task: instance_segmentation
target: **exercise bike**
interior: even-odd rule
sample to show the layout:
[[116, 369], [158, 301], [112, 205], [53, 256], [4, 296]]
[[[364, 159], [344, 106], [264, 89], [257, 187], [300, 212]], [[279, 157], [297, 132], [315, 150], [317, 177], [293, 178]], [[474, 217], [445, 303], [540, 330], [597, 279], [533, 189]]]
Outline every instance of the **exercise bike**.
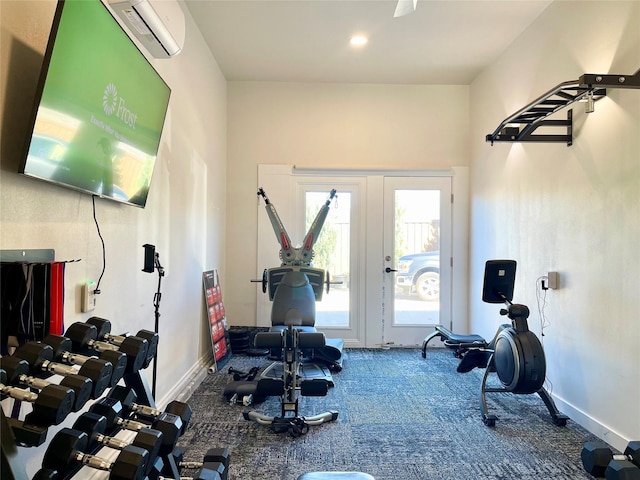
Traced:
[[[481, 409], [483, 423], [491, 428], [495, 426], [497, 416], [489, 413], [486, 397], [486, 393], [502, 392], [517, 394], [538, 394], [550, 413], [554, 424], [558, 426], [565, 426], [568, 420], [567, 416], [559, 412], [551, 396], [543, 387], [546, 377], [546, 363], [543, 346], [536, 335], [528, 329], [529, 308], [525, 305], [512, 303], [516, 268], [516, 262], [512, 260], [492, 260], [486, 262], [482, 298], [485, 303], [504, 303], [506, 307], [500, 310], [500, 314], [509, 318], [512, 323], [501, 325], [493, 339], [488, 343], [480, 335], [457, 335], [441, 326], [436, 326], [436, 330], [424, 339], [422, 347], [422, 355], [425, 359], [427, 347], [431, 340], [438, 337], [447, 348], [455, 350], [455, 356], [461, 360], [456, 370], [462, 374], [479, 367], [485, 369], [481, 385]], [[496, 374], [502, 387], [489, 387], [486, 382], [491, 374]]]
[[338, 413], [334, 411], [308, 417], [300, 417], [298, 410], [298, 394], [305, 396], [325, 396], [333, 382], [331, 371], [340, 371], [342, 367], [342, 352], [344, 344], [343, 339], [326, 339], [324, 334], [315, 330], [316, 302], [321, 300], [325, 285], [327, 292], [331, 283], [328, 273], [312, 266], [313, 248], [328, 214], [331, 202], [336, 194], [335, 189], [331, 191], [327, 200], [318, 213], [307, 234], [301, 247], [294, 247], [275, 209], [261, 187], [257, 195], [264, 199], [268, 215], [281, 248], [280, 252], [281, 266], [266, 270], [261, 281], [263, 293], [269, 292], [269, 297], [272, 302], [271, 321], [272, 325], [269, 331], [256, 334], [254, 344], [257, 349], [268, 349], [275, 360], [248, 377], [230, 383], [223, 394], [233, 403], [241, 403], [246, 406], [263, 400], [269, 396], [281, 396], [281, 417], [267, 416], [254, 411], [244, 412], [244, 418], [265, 425], [270, 425], [274, 431], [288, 431], [293, 437], [306, 433], [309, 425], [316, 425], [337, 419]]

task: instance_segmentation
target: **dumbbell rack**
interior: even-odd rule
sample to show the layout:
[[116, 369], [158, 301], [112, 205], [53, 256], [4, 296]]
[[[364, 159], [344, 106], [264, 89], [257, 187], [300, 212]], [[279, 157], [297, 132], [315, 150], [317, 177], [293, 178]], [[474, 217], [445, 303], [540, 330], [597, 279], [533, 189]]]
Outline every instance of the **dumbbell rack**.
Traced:
[[[49, 427], [38, 427], [36, 431], [30, 432], [34, 441], [34, 445], [21, 445], [17, 443], [14, 429], [24, 429], [24, 433], [28, 434], [30, 430], [17, 420], [21, 400], [15, 400], [13, 418], [8, 418], [0, 407], [1, 420], [0, 429], [2, 461], [0, 468], [3, 480], [20, 480], [28, 478], [25, 464], [19, 453], [21, 448], [41, 447], [47, 436]], [[130, 388], [137, 394], [137, 403], [151, 407], [156, 408], [155, 402], [148, 384], [142, 372], [124, 374], [122, 380], [126, 387]], [[170, 470], [173, 477], [179, 478], [179, 469], [170, 455], [166, 468]], [[70, 480], [83, 466], [79, 465], [73, 469], [59, 476], [59, 480]], [[90, 401], [85, 408], [90, 407]]]

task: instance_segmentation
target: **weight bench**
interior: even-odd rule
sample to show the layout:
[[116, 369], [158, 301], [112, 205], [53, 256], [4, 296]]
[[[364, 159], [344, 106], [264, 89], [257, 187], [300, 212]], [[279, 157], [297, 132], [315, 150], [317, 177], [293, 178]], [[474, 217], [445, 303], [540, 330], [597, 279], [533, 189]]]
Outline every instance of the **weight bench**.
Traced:
[[278, 378], [270, 377], [264, 370], [255, 384], [254, 394], [260, 397], [273, 396], [280, 396], [281, 412], [281, 417], [265, 415], [256, 411], [243, 412], [243, 417], [247, 420], [252, 420], [260, 424], [270, 426], [274, 432], [288, 431], [290, 435], [295, 437], [306, 433], [310, 425], [319, 425], [323, 423], [336, 420], [338, 416], [338, 412], [331, 410], [324, 413], [308, 417], [301, 417], [298, 413], [298, 394], [305, 396], [324, 396], [328, 394], [329, 382], [324, 378], [303, 378], [300, 374], [300, 357], [302, 348], [317, 348], [325, 345], [325, 337], [323, 333], [300, 331], [294, 327], [300, 323], [293, 313], [289, 316], [287, 329], [280, 332], [263, 332], [256, 334], [254, 341], [257, 348], [280, 348], [282, 360], [279, 364], [281, 373]]

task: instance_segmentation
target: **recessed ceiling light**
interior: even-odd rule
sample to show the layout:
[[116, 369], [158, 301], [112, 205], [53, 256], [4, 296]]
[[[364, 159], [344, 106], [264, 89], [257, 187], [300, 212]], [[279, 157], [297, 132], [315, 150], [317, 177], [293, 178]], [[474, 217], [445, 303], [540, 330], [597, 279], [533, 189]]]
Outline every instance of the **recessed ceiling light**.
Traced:
[[350, 43], [351, 45], [357, 47], [363, 46], [367, 43], [368, 39], [365, 37], [361, 35], [356, 35], [352, 37], [351, 36]]

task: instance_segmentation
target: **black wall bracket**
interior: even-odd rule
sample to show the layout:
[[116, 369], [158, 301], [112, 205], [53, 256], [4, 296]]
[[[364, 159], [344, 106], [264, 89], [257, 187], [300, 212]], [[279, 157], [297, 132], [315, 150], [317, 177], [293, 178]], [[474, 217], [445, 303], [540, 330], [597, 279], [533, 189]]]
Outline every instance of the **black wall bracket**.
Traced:
[[[572, 146], [572, 109], [568, 111], [566, 120], [561, 119], [557, 120], [548, 119], [549, 116], [575, 102], [590, 100], [596, 101], [606, 96], [606, 88], [627, 88], [640, 89], [640, 68], [634, 75], [599, 74], [584, 74], [574, 81], [563, 82], [515, 113], [503, 120], [493, 133], [486, 135], [486, 141], [492, 145], [496, 142], [561, 142]], [[535, 133], [541, 127], [561, 128], [562, 134]]]

